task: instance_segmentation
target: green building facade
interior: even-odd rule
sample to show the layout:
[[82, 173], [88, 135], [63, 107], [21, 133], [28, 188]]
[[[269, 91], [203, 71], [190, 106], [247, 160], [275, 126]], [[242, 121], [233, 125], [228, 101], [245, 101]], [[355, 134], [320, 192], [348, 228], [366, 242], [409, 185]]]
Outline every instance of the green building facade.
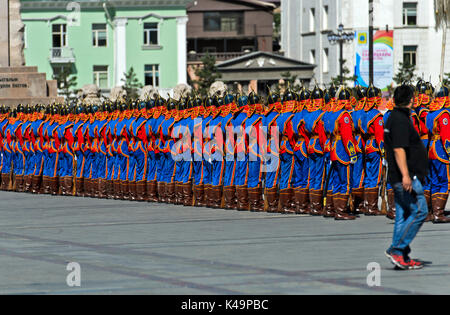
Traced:
[[30, 66], [38, 66], [39, 72], [46, 72], [48, 81], [65, 69], [69, 69], [77, 78], [76, 90], [87, 84], [97, 84], [106, 94], [111, 88], [124, 85], [125, 73], [132, 67], [140, 83], [156, 87], [163, 91], [169, 91], [180, 83], [186, 83], [186, 27], [187, 21], [186, 6], [189, 0], [162, 0], [92, 1], [84, 0], [75, 2], [58, 1], [22, 0], [21, 15], [25, 25], [24, 36], [25, 47], [24, 51], [26, 64]]

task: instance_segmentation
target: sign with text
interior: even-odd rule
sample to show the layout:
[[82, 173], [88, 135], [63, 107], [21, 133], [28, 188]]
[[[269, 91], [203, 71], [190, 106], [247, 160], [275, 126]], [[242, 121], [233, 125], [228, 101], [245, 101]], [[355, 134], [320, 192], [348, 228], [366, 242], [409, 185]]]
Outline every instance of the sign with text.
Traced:
[[[394, 73], [394, 60], [393, 39], [394, 31], [374, 31], [374, 52], [373, 56], [374, 60], [374, 85], [384, 91], [387, 90], [387, 87], [392, 84]], [[356, 59], [355, 74], [357, 77], [356, 83], [362, 86], [367, 87], [369, 84], [369, 48], [368, 31], [360, 31], [355, 34], [356, 38], [355, 42], [356, 46]]]

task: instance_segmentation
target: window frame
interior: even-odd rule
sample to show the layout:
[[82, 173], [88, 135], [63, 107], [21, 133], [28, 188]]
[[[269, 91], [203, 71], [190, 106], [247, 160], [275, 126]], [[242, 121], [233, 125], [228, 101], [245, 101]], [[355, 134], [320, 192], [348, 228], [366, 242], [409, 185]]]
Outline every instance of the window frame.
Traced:
[[[109, 65], [94, 65], [93, 68], [93, 84], [95, 84], [101, 89], [107, 89], [110, 87], [109, 72], [110, 68]], [[102, 74], [106, 74], [106, 85], [108, 86], [104, 87], [100, 86], [100, 75]], [[99, 71], [94, 69], [97, 67], [106, 67], [106, 71]]]
[[[63, 23], [60, 23], [56, 24], [52, 24], [52, 48], [63, 48], [68, 47], [68, 39], [67, 24]], [[57, 47], [54, 46], [54, 36], [59, 36], [60, 38], [60, 43], [62, 43], [61, 46]], [[54, 32], [54, 28], [55, 26], [59, 26], [59, 30], [55, 31]]]
[[[417, 16], [418, 10], [418, 3], [416, 2], [403, 2], [402, 7], [402, 25], [406, 27], [413, 27], [418, 25], [418, 14]], [[414, 6], [415, 14], [415, 23], [413, 24], [408, 24], [408, 18], [411, 16], [407, 13], [413, 9]]]
[[[244, 24], [245, 17], [244, 13], [240, 11], [213, 11], [209, 12], [203, 12], [203, 32], [218, 32], [231, 33], [235, 32], [239, 34], [242, 34], [244, 30], [245, 22]], [[207, 21], [209, 19], [213, 20], [216, 19], [217, 25], [219, 27], [214, 29], [206, 27], [210, 25]], [[225, 25], [231, 26], [225, 30], [224, 28]]]
[[[145, 64], [144, 67], [144, 82], [146, 86], [151, 86], [155, 88], [159, 88], [160, 87], [161, 79], [161, 69], [160, 64]], [[148, 84], [147, 83], [147, 74], [152, 74], [153, 79], [153, 83], [152, 85]], [[152, 67], [152, 70], [147, 70], [147, 67]]]
[[[93, 43], [92, 41], [93, 46], [98, 48], [101, 47], [108, 47], [109, 42], [108, 39], [108, 28], [107, 23], [92, 23], [92, 27]], [[104, 30], [106, 37], [105, 35], [106, 44], [100, 46], [98, 42], [99, 42], [99, 32], [103, 32]], [[94, 30], [94, 25], [104, 25], [105, 27], [105, 29], [99, 30]]]
[[[160, 22], [144, 22], [143, 25], [143, 31], [144, 35], [143, 44], [144, 47], [153, 47], [160, 46]], [[156, 32], [156, 44], [151, 43], [151, 32]], [[156, 28], [146, 28], [146, 24], [152, 24], [156, 25]]]
[[311, 32], [311, 33], [316, 31], [316, 15], [315, 8], [310, 8], [309, 13], [309, 32]]
[[412, 61], [413, 61], [414, 58], [414, 63], [411, 62], [408, 64], [412, 65], [417, 66], [418, 60], [418, 45], [404, 45], [403, 48], [403, 63], [407, 62], [405, 56], [409, 55], [409, 60]]

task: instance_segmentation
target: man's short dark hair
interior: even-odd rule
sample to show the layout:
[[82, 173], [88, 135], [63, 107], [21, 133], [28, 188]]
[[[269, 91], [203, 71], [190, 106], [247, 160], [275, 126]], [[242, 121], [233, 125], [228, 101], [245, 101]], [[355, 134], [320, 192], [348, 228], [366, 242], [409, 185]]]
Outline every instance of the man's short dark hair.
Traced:
[[414, 92], [412, 88], [410, 86], [406, 85], [402, 85], [398, 87], [397, 87], [394, 92], [394, 100], [395, 106], [400, 107], [407, 107], [410, 103], [412, 99], [414, 96]]

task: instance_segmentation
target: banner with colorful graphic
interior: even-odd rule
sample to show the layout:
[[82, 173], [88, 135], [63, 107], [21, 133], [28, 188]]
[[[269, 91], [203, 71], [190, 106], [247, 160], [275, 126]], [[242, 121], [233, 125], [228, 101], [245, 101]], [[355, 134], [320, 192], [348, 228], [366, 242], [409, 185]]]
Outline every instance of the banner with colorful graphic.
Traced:
[[[394, 73], [394, 62], [393, 39], [394, 31], [374, 31], [374, 85], [384, 91], [387, 90], [387, 87], [392, 84]], [[358, 78], [357, 79], [356, 84], [367, 87], [369, 83], [369, 38], [367, 31], [355, 32], [356, 40], [355, 39], [356, 47], [356, 59], [355, 74]]]

